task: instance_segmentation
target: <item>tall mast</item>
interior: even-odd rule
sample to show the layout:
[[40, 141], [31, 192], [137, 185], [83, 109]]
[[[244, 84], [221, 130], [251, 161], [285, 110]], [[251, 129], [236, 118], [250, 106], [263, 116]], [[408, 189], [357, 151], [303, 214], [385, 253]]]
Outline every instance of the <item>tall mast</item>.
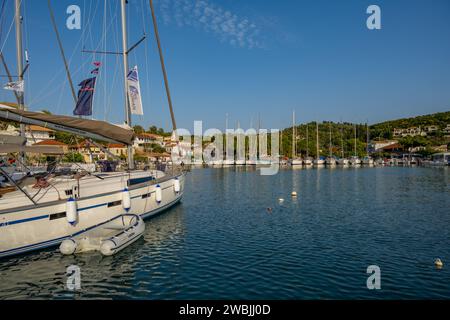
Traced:
[[356, 157], [357, 154], [356, 153], [357, 146], [356, 137], [356, 124], [354, 124], [354, 156]]
[[[164, 81], [169, 107], [169, 109], [171, 117], [172, 125], [174, 132], [176, 131], [177, 127], [174, 113], [173, 109], [171, 96], [169, 87], [168, 78], [165, 66], [161, 43], [156, 19], [155, 12], [152, 0], [149, 0], [154, 29], [155, 35], [157, 42], [158, 49], [160, 60], [160, 62], [163, 74]], [[178, 142], [178, 138], [176, 137], [176, 138]]]
[[296, 137], [295, 120], [295, 110], [293, 110], [293, 125], [292, 142], [292, 159], [294, 159], [296, 155]]
[[309, 128], [308, 130], [309, 126], [309, 123], [307, 123], [306, 126], [306, 137], [307, 141], [306, 148], [306, 158], [310, 157], [309, 156]]
[[[128, 46], [127, 33], [126, 10], [126, 6], [127, 0], [121, 0], [121, 10], [122, 32], [123, 63], [124, 71], [124, 84], [125, 106], [125, 110], [126, 122], [130, 129], [132, 125], [131, 120], [131, 112], [129, 104], [128, 95], [128, 88], [127, 79], [129, 70], [128, 63]], [[131, 145], [127, 147], [128, 158], [128, 169], [134, 169], [134, 163], [132, 149]]]
[[341, 150], [342, 157], [343, 159], [345, 155], [344, 152], [344, 143], [343, 136], [343, 132], [342, 123], [341, 125]]
[[332, 135], [331, 128], [331, 124], [330, 122], [329, 129], [329, 155], [331, 159], [332, 156]]
[[[16, 39], [16, 51], [18, 79], [19, 81], [23, 81], [23, 59], [22, 36], [22, 26], [21, 3], [22, 0], [15, 0], [15, 17]], [[24, 101], [24, 92], [17, 92], [18, 94], [19, 110], [25, 110]], [[25, 128], [22, 123], [20, 126], [20, 132], [21, 136], [25, 136]]]
[[320, 157], [319, 152], [319, 134], [318, 123], [316, 120], [316, 149], [317, 159], [321, 158]]
[[366, 154], [368, 158], [369, 155], [369, 133], [368, 124], [366, 121]]

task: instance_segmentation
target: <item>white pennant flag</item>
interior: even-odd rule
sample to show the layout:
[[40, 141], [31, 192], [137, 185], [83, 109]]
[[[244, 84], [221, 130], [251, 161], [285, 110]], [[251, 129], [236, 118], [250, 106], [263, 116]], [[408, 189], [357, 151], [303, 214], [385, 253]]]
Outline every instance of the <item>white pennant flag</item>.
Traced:
[[11, 82], [7, 83], [4, 87], [4, 89], [8, 90], [12, 90], [18, 92], [24, 92], [24, 80], [18, 80], [20, 81]]
[[136, 65], [129, 73], [127, 77], [128, 90], [129, 98], [131, 113], [134, 114], [139, 115], [143, 115], [142, 101], [140, 92], [140, 87], [138, 75], [138, 68]]

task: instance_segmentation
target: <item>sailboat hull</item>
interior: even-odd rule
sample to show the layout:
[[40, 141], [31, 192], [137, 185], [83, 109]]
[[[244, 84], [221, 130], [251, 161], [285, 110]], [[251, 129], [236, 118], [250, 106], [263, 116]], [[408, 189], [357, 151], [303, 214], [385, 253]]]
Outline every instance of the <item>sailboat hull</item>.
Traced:
[[[0, 257], [11, 256], [60, 244], [63, 240], [82, 234], [109, 220], [113, 219], [126, 212], [122, 205], [123, 194], [121, 190], [106, 193], [102, 193], [100, 189], [98, 194], [91, 196], [77, 199], [78, 217], [76, 224], [72, 225], [66, 220], [66, 200], [53, 201], [49, 203], [0, 211]], [[131, 202], [130, 212], [138, 215], [145, 219], [155, 215], [171, 207], [180, 201], [183, 195], [184, 188], [185, 174], [160, 179], [136, 185], [129, 187]], [[161, 187], [161, 201], [156, 201], [157, 186]], [[180, 189], [176, 193], [174, 186], [177, 179], [179, 180]]]

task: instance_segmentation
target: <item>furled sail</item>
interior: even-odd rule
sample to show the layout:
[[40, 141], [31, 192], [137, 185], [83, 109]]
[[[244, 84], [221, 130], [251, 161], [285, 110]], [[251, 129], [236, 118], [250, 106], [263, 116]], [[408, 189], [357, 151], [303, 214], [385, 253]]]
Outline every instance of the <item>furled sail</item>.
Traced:
[[24, 111], [11, 107], [13, 105], [4, 104], [0, 104], [0, 120], [12, 121], [25, 124], [42, 126], [57, 131], [63, 131], [77, 135], [108, 142], [116, 142], [131, 145], [134, 138], [134, 134], [132, 130], [123, 128], [103, 121], [83, 119], [69, 116], [55, 115], [46, 114], [38, 112]]

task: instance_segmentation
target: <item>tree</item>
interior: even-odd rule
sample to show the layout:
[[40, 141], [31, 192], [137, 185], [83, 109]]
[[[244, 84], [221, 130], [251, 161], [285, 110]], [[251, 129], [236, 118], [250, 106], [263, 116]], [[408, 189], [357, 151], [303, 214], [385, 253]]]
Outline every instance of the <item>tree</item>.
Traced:
[[62, 160], [64, 162], [84, 162], [84, 160], [83, 156], [79, 153], [72, 153], [74, 152], [66, 154], [65, 154]]
[[149, 127], [149, 128], [148, 132], [152, 134], [157, 134], [158, 129], [157, 127], [153, 125], [154, 126]]
[[133, 129], [136, 134], [140, 134], [144, 132], [145, 131], [143, 127], [139, 125], [135, 125], [133, 128]]

